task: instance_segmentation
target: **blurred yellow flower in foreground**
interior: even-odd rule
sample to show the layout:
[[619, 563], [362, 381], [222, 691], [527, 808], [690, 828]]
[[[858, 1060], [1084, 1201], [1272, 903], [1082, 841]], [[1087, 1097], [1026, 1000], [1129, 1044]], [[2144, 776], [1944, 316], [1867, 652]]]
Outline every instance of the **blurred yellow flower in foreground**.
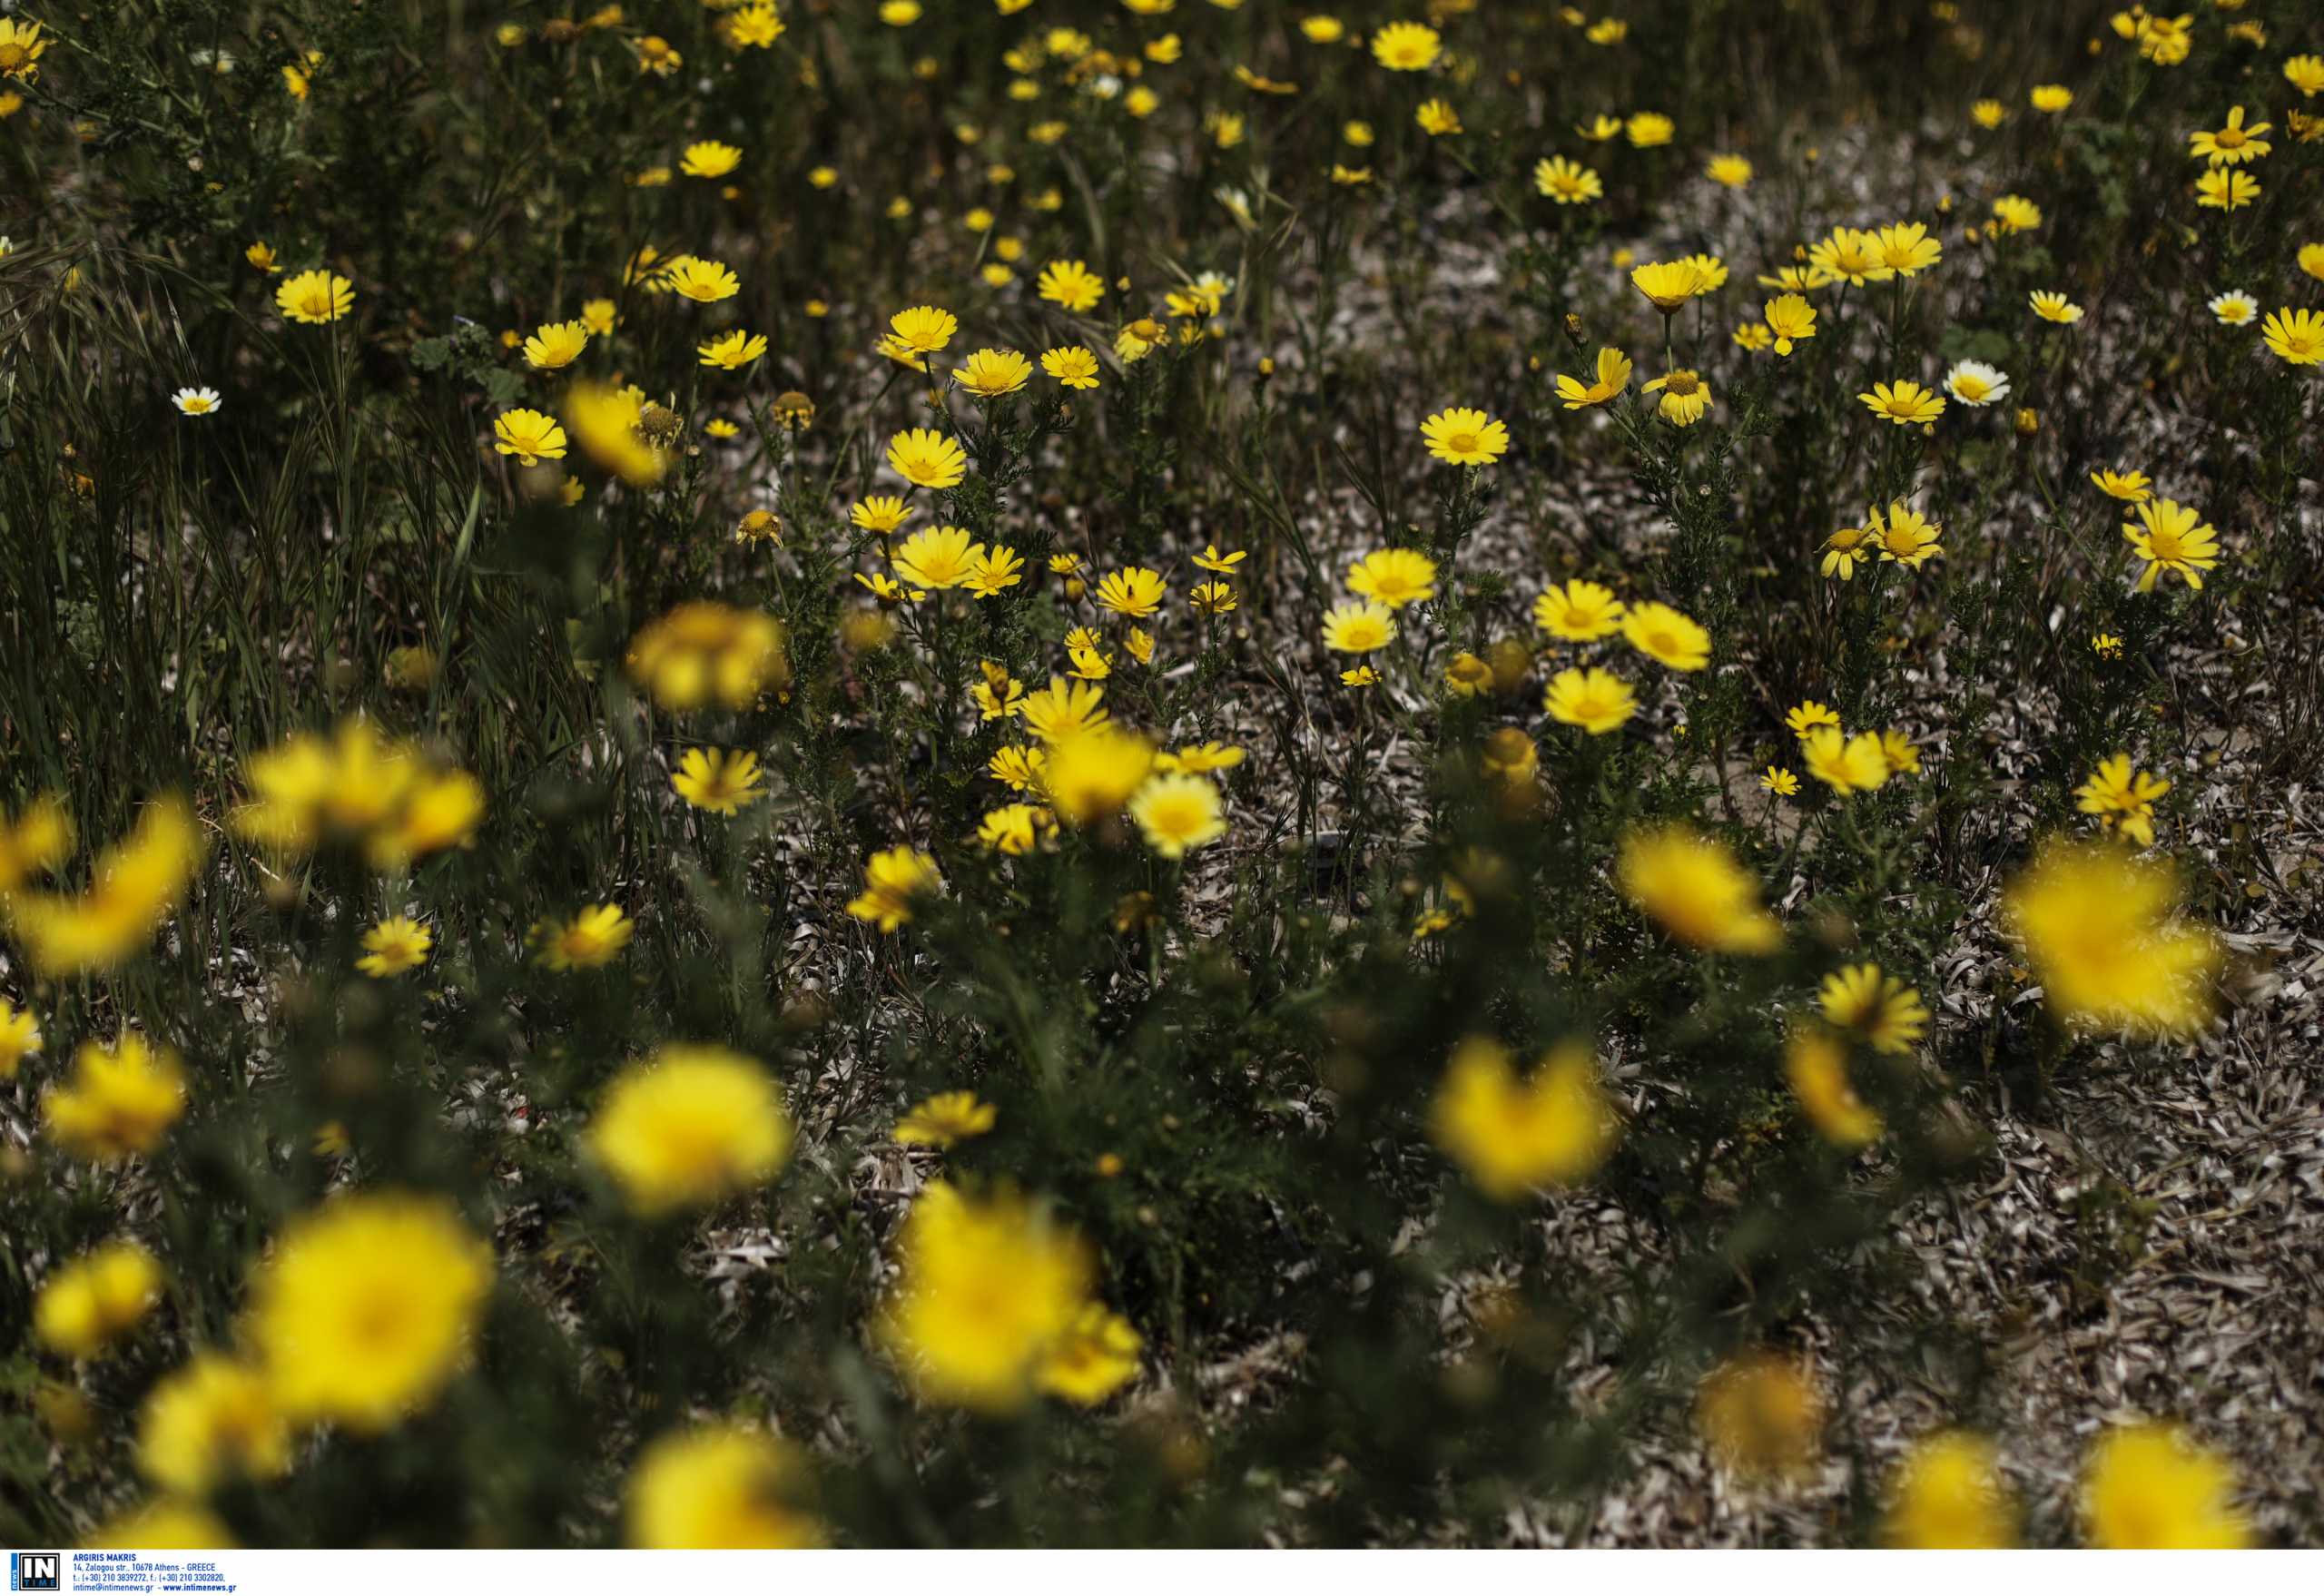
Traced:
[[1535, 1187], [1569, 1186], [1588, 1177], [1604, 1162], [1619, 1135], [1619, 1122], [1598, 1076], [1596, 1062], [1588, 1046], [1573, 1039], [1558, 1044], [1528, 1079], [1519, 1079], [1508, 1049], [1491, 1039], [1470, 1037], [1457, 1046], [1430, 1108], [1430, 1134], [1487, 1197], [1510, 1203]]
[[244, 770], [252, 797], [229, 817], [235, 831], [273, 854], [300, 857], [330, 842], [358, 846], [376, 870], [396, 870], [446, 848], [467, 844], [484, 815], [483, 787], [472, 774], [433, 759], [414, 739], [389, 737], [367, 716], [344, 719], [330, 738], [304, 731], [249, 759]]
[[0, 1082], [13, 1079], [25, 1058], [40, 1053], [44, 1039], [35, 1016], [28, 1010], [20, 1010], [5, 999], [0, 999]]
[[431, 1401], [471, 1355], [471, 1344], [496, 1269], [490, 1247], [474, 1236], [448, 1200], [409, 1193], [385, 1192], [338, 1197], [291, 1222], [253, 1276], [247, 1329], [277, 1404], [292, 1420], [332, 1420], [361, 1433], [380, 1432]]
[[573, 438], [600, 468], [615, 472], [633, 487], [646, 488], [658, 482], [668, 463], [664, 452], [649, 444], [638, 430], [644, 409], [643, 396], [631, 389], [615, 389], [586, 380], [576, 382], [566, 394], [562, 414]]
[[1884, 1521], [1885, 1539], [1895, 1547], [1917, 1550], [2005, 1548], [2015, 1543], [2016, 1513], [1991, 1443], [1980, 1436], [1959, 1430], [1934, 1433], [1916, 1444], [1896, 1472]]
[[[0, 905], [36, 973], [51, 979], [110, 970], [142, 949], [182, 901], [207, 848], [185, 799], [173, 794], [149, 803], [128, 836], [98, 857], [90, 890], [79, 894], [19, 891], [1, 901]], [[60, 810], [39, 803], [0, 840], [0, 892], [5, 892], [6, 877], [50, 868], [62, 860], [71, 834]]]
[[2224, 1459], [2199, 1445], [2175, 1425], [2148, 1423], [2115, 1429], [2095, 1443], [2086, 1464], [2083, 1483], [2083, 1506], [2092, 1544], [2105, 1549], [2232, 1550], [2250, 1544], [2250, 1527], [2234, 1507], [2235, 1475]]
[[[926, 1187], [905, 1221], [900, 1245], [901, 1284], [877, 1320], [876, 1335], [899, 1360], [919, 1396], [929, 1402], [1001, 1414], [1024, 1406], [1037, 1389], [1056, 1379], [1074, 1400], [1095, 1403], [1134, 1374], [1136, 1363], [1097, 1358], [1107, 1337], [1100, 1326], [1097, 1350], [1086, 1344], [1093, 1262], [1087, 1245], [1035, 1202], [1008, 1189], [972, 1198], [947, 1182]], [[1103, 1372], [1106, 1381], [1080, 1377]]]
[[1043, 1392], [1083, 1406], [1096, 1406], [1136, 1376], [1144, 1342], [1128, 1320], [1097, 1302], [1084, 1304], [1063, 1335], [1052, 1345], [1039, 1365], [1036, 1382]]
[[290, 1459], [290, 1430], [276, 1406], [262, 1371], [238, 1357], [206, 1350], [156, 1384], [147, 1396], [140, 1418], [137, 1460], [142, 1472], [163, 1490], [196, 1497], [231, 1477], [272, 1478], [287, 1471]]
[[666, 1433], [646, 1446], [632, 1471], [626, 1491], [627, 1534], [634, 1547], [662, 1550], [792, 1549], [820, 1545], [824, 1538], [817, 1520], [803, 1505], [803, 1472], [796, 1451], [779, 1438], [731, 1424], [720, 1424]]
[[649, 692], [662, 709], [678, 713], [698, 708], [713, 700], [737, 712], [751, 707], [767, 688], [785, 689], [792, 679], [782, 624], [769, 614], [709, 601], [684, 603], [641, 628], [632, 640], [624, 663], [633, 682]]
[[1780, 927], [1758, 904], [1758, 882], [1738, 863], [1724, 844], [1681, 825], [1630, 831], [1622, 841], [1615, 874], [1625, 896], [1670, 934], [1696, 947], [1714, 951], [1756, 954], [1772, 951], [1781, 940]]
[[[1050, 804], [1068, 825], [1090, 825], [1119, 812], [1138, 790], [1153, 766], [1154, 748], [1144, 737], [1106, 724], [1066, 737], [1053, 745], [1042, 780]], [[1182, 845], [1196, 845], [1201, 825], [1187, 832]]]
[[2175, 1035], [2194, 1031], [2209, 1021], [2214, 1005], [2209, 980], [2221, 960], [2220, 948], [2210, 929], [2180, 921], [2178, 886], [2167, 868], [2141, 861], [2108, 842], [2078, 842], [2053, 838], [2040, 848], [2032, 864], [2011, 883], [2002, 900], [2004, 922], [2024, 943], [2050, 1009], [2064, 1020], [2134, 1032]]
[[13, 892], [62, 863], [70, 854], [74, 838], [72, 821], [62, 799], [52, 793], [39, 796], [12, 821], [0, 819], [0, 899]]
[[620, 1187], [633, 1209], [650, 1217], [684, 1207], [704, 1207], [767, 1182], [789, 1157], [793, 1131], [777, 1087], [754, 1059], [713, 1045], [668, 1044], [644, 1062], [626, 1069], [607, 1088], [586, 1135], [590, 1154]]
[[76, 1051], [73, 1079], [47, 1089], [41, 1100], [46, 1131], [71, 1154], [92, 1161], [106, 1162], [152, 1151], [184, 1111], [187, 1091], [183, 1069], [174, 1050], [150, 1043], [138, 1032], [124, 1030], [110, 1047], [93, 1040], [84, 1042]]
[[90, 1357], [141, 1321], [158, 1299], [163, 1279], [161, 1267], [149, 1250], [133, 1242], [114, 1240], [56, 1269], [43, 1285], [34, 1303], [34, 1330], [40, 1342], [52, 1350], [75, 1359]]
[[1785, 1057], [1786, 1077], [1807, 1119], [1826, 1139], [1843, 1151], [1855, 1152], [1879, 1137], [1884, 1125], [1879, 1115], [1862, 1101], [1849, 1080], [1847, 1049], [1840, 1039], [1821, 1029], [1800, 1029], [1787, 1039]]

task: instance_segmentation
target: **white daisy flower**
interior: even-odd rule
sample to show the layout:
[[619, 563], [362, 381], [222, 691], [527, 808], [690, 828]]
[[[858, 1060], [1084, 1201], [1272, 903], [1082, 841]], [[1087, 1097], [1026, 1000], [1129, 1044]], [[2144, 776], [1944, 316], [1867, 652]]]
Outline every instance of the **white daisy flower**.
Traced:
[[182, 414], [189, 416], [202, 416], [215, 413], [222, 406], [221, 395], [215, 389], [208, 387], [190, 388], [180, 389], [172, 397], [172, 402]]
[[2250, 323], [2260, 312], [2258, 303], [2250, 295], [2240, 291], [2228, 291], [2210, 300], [2207, 306], [2221, 324], [2230, 326], [2241, 326]]
[[1974, 407], [1982, 407], [2006, 399], [2010, 390], [2010, 378], [1999, 369], [1978, 361], [1964, 360], [1956, 363], [1948, 373], [1944, 383], [1946, 392], [1958, 402]]

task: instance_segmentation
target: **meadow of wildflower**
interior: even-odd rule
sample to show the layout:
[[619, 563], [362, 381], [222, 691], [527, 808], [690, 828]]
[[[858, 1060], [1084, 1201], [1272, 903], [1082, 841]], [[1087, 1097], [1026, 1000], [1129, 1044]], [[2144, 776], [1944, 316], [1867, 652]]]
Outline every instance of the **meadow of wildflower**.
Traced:
[[2309, 0], [2191, 0], [2183, 15], [2061, 1], [636, 0], [594, 8], [527, 0], [4, 0], [0, 17], [0, 1540], [97, 1546], [2311, 1546], [2324, 1539], [2324, 16]]

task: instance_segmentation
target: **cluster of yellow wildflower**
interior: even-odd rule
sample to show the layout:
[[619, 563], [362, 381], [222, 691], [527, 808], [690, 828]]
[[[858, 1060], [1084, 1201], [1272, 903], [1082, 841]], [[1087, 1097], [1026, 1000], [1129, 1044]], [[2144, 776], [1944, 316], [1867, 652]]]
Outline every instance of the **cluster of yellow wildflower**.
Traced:
[[297, 858], [328, 846], [352, 848], [378, 870], [399, 870], [439, 851], [468, 844], [485, 814], [482, 783], [466, 771], [436, 760], [415, 740], [390, 738], [367, 716], [344, 720], [331, 736], [301, 732], [249, 759], [245, 772], [251, 797], [230, 816], [234, 831], [271, 853]]
[[[448, 1206], [433, 1198], [388, 1192], [337, 1199], [287, 1227], [253, 1273], [237, 1352], [201, 1350], [152, 1387], [139, 1420], [137, 1458], [141, 1471], [169, 1495], [167, 1505], [190, 1512], [210, 1493], [241, 1477], [265, 1479], [286, 1472], [299, 1428], [326, 1422], [376, 1433], [431, 1402], [472, 1354], [472, 1338], [495, 1273], [491, 1255]], [[70, 1356], [86, 1358], [139, 1325], [159, 1296], [163, 1280], [155, 1257], [136, 1244], [116, 1241], [56, 1270], [43, 1286], [34, 1314], [42, 1340]], [[215, 1533], [190, 1543], [217, 1544]]]
[[182, 797], [169, 796], [147, 805], [128, 835], [96, 858], [88, 888], [78, 892], [49, 890], [34, 884], [70, 858], [74, 830], [62, 801], [51, 796], [38, 800], [13, 821], [0, 820], [0, 920], [22, 944], [34, 970], [45, 976], [64, 977], [109, 970], [143, 949], [182, 901], [202, 863], [207, 847], [191, 809]]
[[899, 1244], [900, 1282], [880, 1321], [879, 1333], [918, 1390], [929, 1400], [990, 1412], [1010, 1412], [1043, 1392], [1085, 1406], [1100, 1402], [1137, 1374], [1142, 1340], [1128, 1323], [1091, 1298], [1092, 1260], [1086, 1245], [1034, 1200], [1006, 1189], [974, 1197], [946, 1182], [923, 1189], [907, 1218]]

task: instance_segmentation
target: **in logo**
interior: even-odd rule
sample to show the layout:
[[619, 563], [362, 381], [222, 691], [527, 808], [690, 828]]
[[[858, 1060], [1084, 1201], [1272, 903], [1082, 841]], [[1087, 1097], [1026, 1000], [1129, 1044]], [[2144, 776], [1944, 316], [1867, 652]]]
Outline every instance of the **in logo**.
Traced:
[[52, 1552], [21, 1552], [10, 1554], [10, 1590], [16, 1591], [59, 1591], [61, 1588], [61, 1554]]

